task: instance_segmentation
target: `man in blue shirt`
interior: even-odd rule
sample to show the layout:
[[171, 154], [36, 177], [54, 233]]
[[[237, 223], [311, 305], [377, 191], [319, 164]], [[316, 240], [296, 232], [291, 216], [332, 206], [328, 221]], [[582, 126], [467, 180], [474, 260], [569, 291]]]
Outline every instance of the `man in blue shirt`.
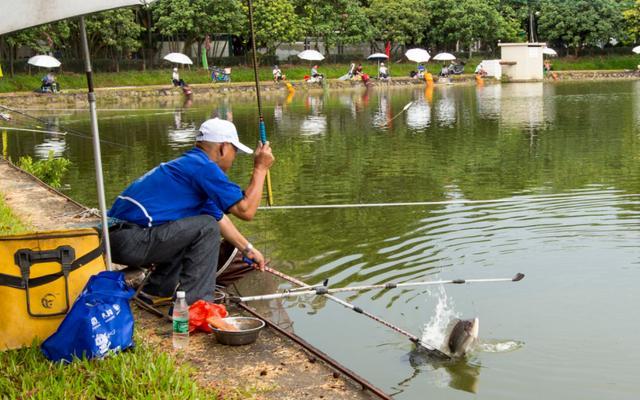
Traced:
[[200, 299], [212, 301], [213, 297], [221, 236], [254, 262], [255, 267], [263, 269], [265, 265], [264, 257], [236, 228], [226, 214], [230, 213], [243, 220], [252, 220], [260, 203], [265, 177], [274, 160], [269, 143], [259, 145], [254, 154], [254, 167], [250, 183], [245, 191], [228, 179], [226, 173], [232, 165], [238, 151], [249, 154], [254, 152], [239, 141], [235, 125], [228, 121], [215, 118], [205, 121], [200, 127], [195, 147], [176, 159], [159, 165], [135, 181], [119, 195], [110, 210], [108, 215], [118, 222], [109, 229], [113, 260], [117, 263], [130, 266], [140, 266], [156, 264], [157, 268], [144, 289], [145, 293], [158, 296], [172, 296], [177, 287], [186, 292], [187, 303], [191, 304]]

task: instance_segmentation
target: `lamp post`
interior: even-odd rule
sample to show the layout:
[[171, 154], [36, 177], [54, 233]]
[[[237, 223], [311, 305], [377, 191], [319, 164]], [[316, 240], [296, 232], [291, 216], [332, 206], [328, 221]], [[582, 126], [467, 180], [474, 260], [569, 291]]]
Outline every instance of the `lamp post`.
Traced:
[[540, 17], [540, 11], [533, 11], [535, 4], [539, 2], [538, 0], [528, 0], [529, 14], [529, 42], [537, 42], [537, 38], [535, 22], [535, 17]]

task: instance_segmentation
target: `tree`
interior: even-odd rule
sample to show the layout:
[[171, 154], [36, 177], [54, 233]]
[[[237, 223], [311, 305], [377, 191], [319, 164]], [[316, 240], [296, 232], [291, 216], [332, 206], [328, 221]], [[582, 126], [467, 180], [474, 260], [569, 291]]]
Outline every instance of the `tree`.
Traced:
[[621, 4], [614, 0], [541, 0], [541, 5], [538, 27], [540, 38], [550, 42], [554, 41], [572, 48], [577, 57], [580, 50], [586, 46], [602, 46], [609, 42], [610, 38], [621, 37], [623, 22]]
[[[248, 25], [242, 11], [242, 4], [240, 0], [163, 0], [155, 3], [151, 8], [156, 31], [169, 39], [173, 39], [172, 50], [182, 52], [190, 55], [192, 43], [197, 42], [200, 48], [207, 34], [220, 33], [238, 33], [242, 27]], [[181, 48], [176, 45], [180, 40], [184, 43]]]
[[119, 63], [125, 54], [133, 51], [137, 51], [141, 46], [140, 36], [144, 28], [136, 22], [136, 18], [135, 11], [130, 9], [121, 9], [104, 12], [91, 16], [86, 19], [87, 34], [91, 49], [94, 54], [102, 53], [115, 61], [116, 71], [119, 72]]
[[465, 47], [469, 48], [471, 57], [471, 46], [476, 42], [481, 41], [492, 44], [499, 39], [506, 40], [514, 40], [518, 30], [515, 20], [505, 20], [498, 10], [499, 4], [498, 0], [426, 0], [427, 9], [430, 10], [427, 23], [427, 37], [430, 42], [439, 46], [451, 45], [457, 43]]
[[414, 0], [371, 0], [367, 13], [371, 22], [375, 38], [404, 45], [419, 43], [424, 39], [424, 28], [428, 20], [426, 8], [419, 4]]
[[626, 24], [626, 32], [629, 38], [632, 43], [637, 43], [640, 39], [640, 0], [636, 0], [634, 5], [630, 8], [624, 11], [623, 14]]
[[325, 45], [325, 52], [329, 53], [329, 48], [341, 44], [362, 43], [372, 38], [372, 30], [365, 10], [361, 5], [358, 0], [318, 0], [312, 3], [303, 0], [301, 7], [303, 11], [304, 18], [309, 22], [305, 23], [307, 35], [318, 39], [322, 39]]
[[[292, 0], [254, 0], [253, 3], [254, 10], [253, 11], [256, 42], [256, 47], [265, 47], [267, 55], [273, 55], [280, 44], [289, 42], [293, 42], [302, 38], [304, 34], [304, 22], [306, 21], [297, 14]], [[249, 38], [249, 24], [245, 23], [243, 32]], [[248, 8], [245, 3], [243, 6], [246, 16], [244, 21], [248, 21]]]
[[13, 76], [14, 72], [14, 60], [17, 49], [22, 46], [28, 47], [39, 53], [47, 53], [62, 49], [70, 36], [71, 30], [70, 23], [63, 21], [23, 30], [7, 35], [3, 35], [3, 39], [7, 47], [6, 51], [10, 62], [10, 75]]

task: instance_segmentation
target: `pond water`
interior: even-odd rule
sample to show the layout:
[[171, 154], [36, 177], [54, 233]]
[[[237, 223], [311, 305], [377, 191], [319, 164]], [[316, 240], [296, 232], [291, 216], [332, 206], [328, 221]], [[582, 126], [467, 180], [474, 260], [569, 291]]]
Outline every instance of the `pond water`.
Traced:
[[[376, 323], [325, 299], [300, 298], [283, 303], [297, 333], [398, 399], [464, 399], [477, 392], [477, 398], [500, 399], [578, 398], [583, 399], [632, 399], [640, 396], [637, 380], [640, 358], [639, 323], [640, 241], [640, 81], [548, 84], [542, 83], [344, 91], [268, 95], [264, 100], [267, 131], [278, 160], [271, 171], [276, 206], [380, 204], [394, 203], [381, 207], [289, 208], [262, 210], [253, 223], [239, 223], [241, 228], [273, 261], [274, 267], [313, 284], [326, 279], [335, 286], [457, 278], [505, 278], [522, 271], [527, 277], [519, 283], [484, 283], [357, 293], [339, 296], [437, 345], [445, 324], [452, 316], [480, 318], [480, 343], [467, 361], [446, 366], [426, 363], [414, 355], [410, 341]], [[256, 108], [251, 98], [225, 97], [210, 103], [195, 102], [184, 107], [153, 103], [115, 111], [99, 110], [108, 202], [130, 182], [160, 162], [176, 157], [192, 145], [194, 128], [211, 115], [234, 120], [245, 143], [257, 143]], [[8, 153], [15, 159], [20, 155], [46, 156], [50, 150], [74, 162], [65, 181], [67, 194], [87, 205], [96, 206], [91, 142], [82, 136], [7, 130]], [[43, 119], [42, 123], [15, 115], [11, 126], [35, 130], [63, 130], [60, 125], [89, 134], [88, 113], [82, 110], [30, 111]], [[251, 157], [238, 157], [231, 177], [246, 186], [252, 163]]]

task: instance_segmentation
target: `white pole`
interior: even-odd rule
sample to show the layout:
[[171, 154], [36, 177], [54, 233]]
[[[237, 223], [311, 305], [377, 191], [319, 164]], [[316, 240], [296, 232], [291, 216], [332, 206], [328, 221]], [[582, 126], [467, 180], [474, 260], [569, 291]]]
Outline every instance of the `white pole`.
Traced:
[[111, 253], [106, 211], [106, 206], [100, 144], [98, 123], [97, 116], [96, 99], [93, 86], [93, 76], [92, 71], [84, 17], [80, 17], [80, 26], [82, 47], [85, 63], [88, 91], [88, 99], [90, 111], [91, 128], [93, 140], [94, 162], [96, 175], [96, 179], [98, 200], [101, 216], [103, 239], [103, 243], [105, 247], [105, 260], [108, 271], [112, 271]]

